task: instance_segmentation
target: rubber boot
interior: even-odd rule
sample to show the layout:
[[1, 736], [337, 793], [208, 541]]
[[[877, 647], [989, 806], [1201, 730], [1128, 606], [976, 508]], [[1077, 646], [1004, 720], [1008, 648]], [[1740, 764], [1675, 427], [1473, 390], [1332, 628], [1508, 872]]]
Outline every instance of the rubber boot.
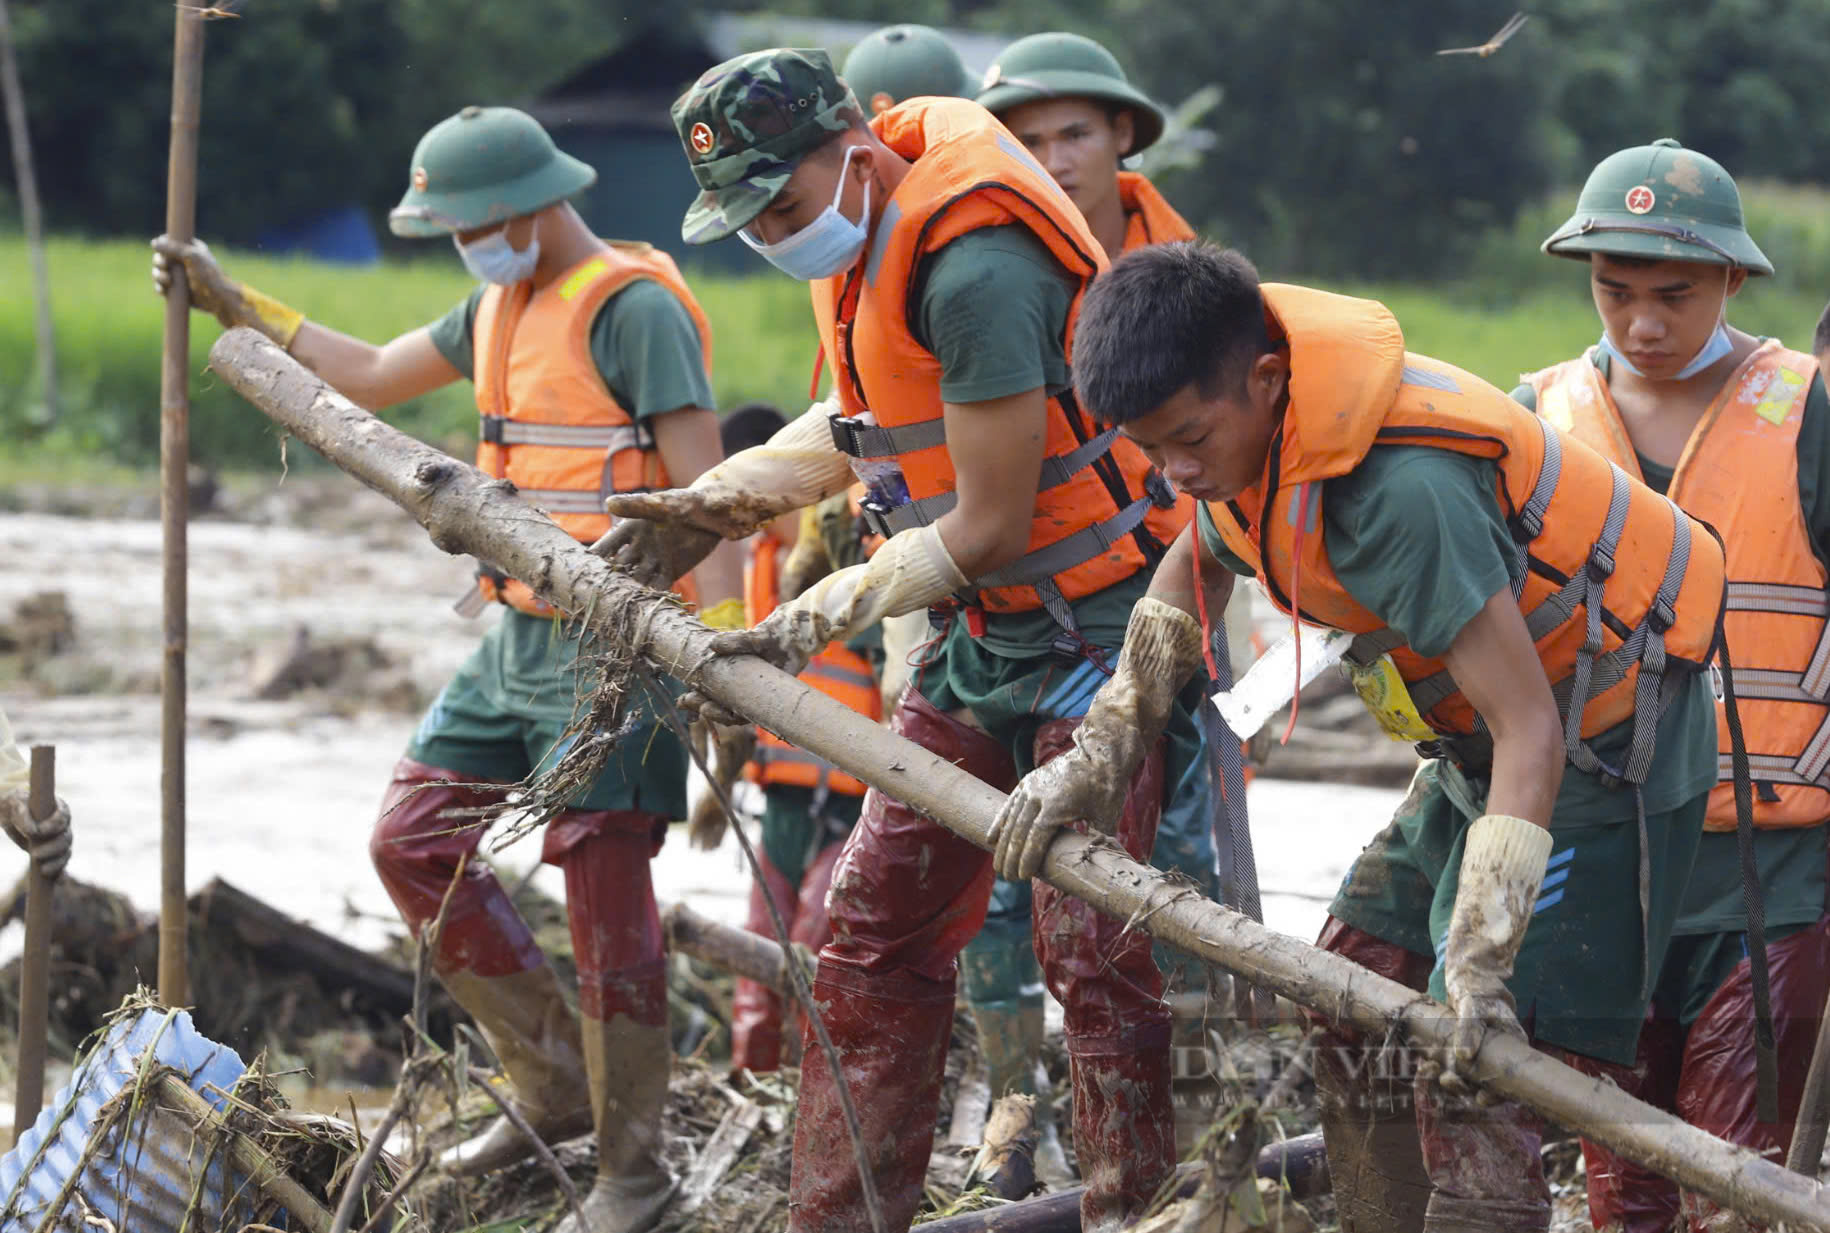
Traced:
[[1541, 1161], [1542, 1121], [1532, 1110], [1511, 1101], [1483, 1107], [1471, 1098], [1450, 1096], [1432, 1079], [1416, 1078], [1417, 1123], [1425, 1167], [1433, 1187], [1422, 1226], [1426, 1233], [1547, 1233], [1551, 1218], [1551, 1198]]
[[1031, 1009], [1003, 1005], [972, 1006], [971, 1011], [977, 1028], [981, 1052], [985, 1061], [992, 1101], [1013, 1091], [1035, 1095], [1035, 1071], [1039, 1062], [1041, 1041], [1041, 1007]]
[[[545, 964], [510, 976], [486, 978], [460, 970], [440, 973], [444, 985], [482, 1030], [512, 1086], [501, 1098], [510, 1100], [544, 1142], [553, 1143], [589, 1130], [592, 1123], [589, 1102], [584, 1099], [586, 1072], [578, 1026], [551, 968]], [[482, 1134], [451, 1147], [438, 1158], [439, 1167], [454, 1176], [472, 1176], [502, 1168], [533, 1155], [533, 1147], [507, 1117], [497, 1117]]]
[[[840, 966], [823, 955], [812, 993], [829, 1034], [841, 1050], [851, 1100], [859, 1121], [888, 1230], [907, 1230], [922, 1198], [954, 1008], [953, 983], [929, 981], [915, 974], [877, 975]], [[795, 1125], [794, 1162], [789, 1198], [790, 1230], [816, 1231], [867, 1228], [853, 1147], [824, 1050], [807, 1043]]]
[[[732, 1005], [732, 1072], [746, 1069], [760, 1073], [776, 1070], [780, 1064], [784, 1040], [784, 1000], [772, 990], [755, 981], [739, 978], [735, 983]], [[776, 941], [765, 893], [773, 898], [792, 934], [797, 915], [798, 898], [790, 881], [769, 862], [767, 855], [759, 850], [757, 855], [763, 879], [752, 883], [745, 930]]]
[[[1422, 1228], [1432, 1189], [1423, 1161], [1408, 1051], [1367, 1042], [1355, 1031], [1326, 1026], [1315, 1036], [1314, 1073], [1320, 1116], [1341, 1233], [1384, 1233]], [[1432, 961], [1330, 917], [1316, 945], [1418, 991], [1425, 989]]]
[[[843, 848], [843, 840], [835, 840], [822, 849], [805, 871], [799, 894], [799, 905], [790, 929], [791, 939], [817, 955], [831, 939], [832, 933], [826, 902], [837, 860]], [[799, 1067], [808, 1026], [802, 1007], [790, 999], [784, 999], [781, 1065]]]
[[[508, 1077], [511, 1089], [504, 1095], [543, 1138], [551, 1142], [588, 1129], [590, 1110], [584, 1094], [584, 1069], [577, 1025], [531, 933], [487, 863], [467, 862], [453, 884], [460, 862], [474, 853], [484, 831], [472, 810], [500, 801], [502, 786], [469, 782], [463, 773], [403, 758], [397, 763], [370, 842], [371, 861], [409, 928], [416, 934], [445, 911], [433, 964], [443, 984], [479, 1025]], [[500, 1168], [532, 1155], [533, 1148], [506, 1117], [499, 1117], [481, 1134], [446, 1151], [438, 1162], [448, 1173], [468, 1175]]]
[[[597, 1181], [581, 1205], [589, 1233], [643, 1233], [656, 1224], [679, 1184], [663, 1160], [662, 1127], [671, 1064], [664, 946], [648, 867], [665, 820], [635, 811], [568, 811], [548, 827], [542, 858], [564, 869], [569, 923], [578, 967], [584, 1051], [598, 1159]], [[582, 1233], [574, 1215], [559, 1225], [561, 1233]]]
[[[1148, 936], [1043, 882], [1034, 884], [1034, 932], [1046, 982], [1064, 1010], [1064, 1034], [1072, 1072], [1074, 1141], [1085, 1185], [1081, 1205], [1081, 1228], [1104, 1233], [1136, 1219], [1174, 1169], [1177, 1161], [1172, 1089], [1171, 1015], [1161, 1000], [1162, 982]], [[1163, 796], [1163, 755], [1159, 746], [1142, 764], [1130, 784], [1115, 836], [1134, 859], [1146, 859], [1152, 849]], [[1078, 720], [1054, 720], [1040, 726], [1033, 746], [1038, 766], [1068, 748]]]
[[585, 1226], [593, 1233], [645, 1233], [657, 1224], [680, 1184], [661, 1157], [663, 1123], [672, 1055], [666, 1026], [639, 1025], [625, 1014], [607, 1022], [585, 1019], [583, 1033], [593, 1115], [597, 1128], [598, 1177], [580, 1204], [586, 1225], [581, 1227], [575, 1214], [567, 1216], [555, 1233], [581, 1233]]

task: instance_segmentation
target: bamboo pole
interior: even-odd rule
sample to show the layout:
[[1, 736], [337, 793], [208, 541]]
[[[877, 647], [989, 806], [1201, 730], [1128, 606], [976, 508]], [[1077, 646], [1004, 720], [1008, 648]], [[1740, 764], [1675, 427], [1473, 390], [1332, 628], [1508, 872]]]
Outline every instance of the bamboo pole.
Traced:
[[1786, 1160], [1786, 1168], [1812, 1179], [1818, 1177], [1827, 1133], [1830, 1129], [1830, 1002], [1823, 1010]]
[[[15, 1142], [34, 1124], [42, 1107], [47, 1044], [49, 1000], [48, 996], [53, 880], [44, 874], [40, 862], [33, 858], [28, 872], [24, 948], [22, 953], [14, 1130]], [[46, 744], [31, 747], [28, 810], [35, 821], [50, 817], [57, 808], [54, 784], [54, 748]]]
[[[754, 981], [783, 996], [792, 997], [792, 979], [785, 969], [784, 952], [775, 939], [714, 921], [694, 911], [684, 903], [674, 903], [661, 910], [663, 933], [670, 947], [743, 978]], [[794, 948], [797, 957], [809, 972], [813, 971], [812, 956], [797, 942]]]
[[[158, 969], [159, 998], [170, 1007], [188, 1004], [187, 911], [185, 888], [186, 786], [185, 746], [188, 622], [188, 500], [189, 416], [188, 383], [190, 295], [182, 263], [172, 263], [172, 281], [165, 299], [164, 340], [161, 371], [161, 513], [163, 552], [163, 650], [161, 688], [161, 885]], [[196, 0], [182, 0], [176, 5], [171, 126], [165, 234], [182, 244], [194, 238], [197, 148], [201, 103], [203, 12]]]
[[47, 423], [56, 421], [59, 411], [56, 373], [55, 340], [42, 213], [37, 188], [22, 85], [19, 79], [7, 0], [0, 0], [0, 93], [7, 115], [10, 144], [26, 244], [33, 277], [36, 318], [36, 354]]
[[[212, 350], [212, 369], [295, 437], [412, 513], [443, 551], [477, 557], [521, 580], [562, 611], [574, 612], [599, 636], [619, 638], [676, 678], [901, 801], [982, 848], [1003, 797], [996, 789], [757, 658], [711, 656], [712, 631], [589, 552], [548, 519], [531, 515], [511, 487], [408, 437], [341, 397], [259, 333], [241, 328], [224, 333]], [[1049, 883], [1175, 947], [1354, 1028], [1437, 1054], [1450, 1044], [1455, 1021], [1441, 1004], [1344, 959], [1272, 931], [1173, 882], [1102, 837], [1065, 833], [1050, 847], [1042, 876]], [[1476, 1081], [1737, 1212], [1762, 1220], [1830, 1233], [1830, 1203], [1810, 1181], [1569, 1068], [1508, 1034], [1493, 1033], [1483, 1043], [1470, 1068]]]

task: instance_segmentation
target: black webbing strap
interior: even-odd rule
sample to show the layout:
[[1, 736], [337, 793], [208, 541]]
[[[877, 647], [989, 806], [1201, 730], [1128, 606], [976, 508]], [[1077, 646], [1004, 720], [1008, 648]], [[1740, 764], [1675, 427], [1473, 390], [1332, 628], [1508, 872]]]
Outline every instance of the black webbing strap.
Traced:
[[1755, 1015], [1757, 1117], [1764, 1122], [1780, 1121], [1776, 1046], [1771, 1009], [1769, 968], [1765, 936], [1764, 905], [1753, 841], [1752, 790], [1745, 740], [1733, 684], [1733, 673], [1727, 642], [1718, 629], [1719, 659], [1722, 676], [1726, 725], [1729, 731], [1733, 769], [1733, 793], [1736, 805], [1737, 837], [1741, 864], [1746, 927], [1745, 937]]

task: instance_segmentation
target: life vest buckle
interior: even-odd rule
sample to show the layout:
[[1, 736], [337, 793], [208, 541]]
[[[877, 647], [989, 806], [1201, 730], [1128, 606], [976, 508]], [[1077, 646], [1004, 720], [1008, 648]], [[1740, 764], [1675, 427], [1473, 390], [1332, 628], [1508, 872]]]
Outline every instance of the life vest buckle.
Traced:
[[1648, 626], [1655, 635], [1662, 636], [1675, 625], [1677, 615], [1671, 603], [1662, 593], [1655, 597], [1654, 602], [1645, 619]]
[[829, 418], [828, 424], [834, 446], [841, 452], [853, 458], [862, 458], [866, 456], [859, 436], [862, 430], [876, 426], [856, 416], [835, 416]]
[[1537, 539], [1543, 532], [1544, 524], [1541, 516], [1537, 510], [1527, 507], [1519, 512], [1513, 520], [1513, 532], [1515, 540], [1522, 544], [1527, 544]]
[[887, 540], [895, 534], [889, 518], [891, 508], [874, 495], [867, 495], [859, 500], [859, 518], [871, 532]]
[[1612, 552], [1602, 544], [1596, 544], [1591, 551], [1585, 567], [1591, 579], [1598, 583], [1605, 582], [1616, 569], [1616, 561]]
[[501, 416], [483, 415], [480, 419], [480, 438], [483, 443], [498, 445], [503, 443], [506, 418]]
[[1145, 475], [1143, 483], [1144, 491], [1156, 508], [1163, 509], [1173, 508], [1177, 501], [1177, 492], [1160, 469], [1153, 466]]

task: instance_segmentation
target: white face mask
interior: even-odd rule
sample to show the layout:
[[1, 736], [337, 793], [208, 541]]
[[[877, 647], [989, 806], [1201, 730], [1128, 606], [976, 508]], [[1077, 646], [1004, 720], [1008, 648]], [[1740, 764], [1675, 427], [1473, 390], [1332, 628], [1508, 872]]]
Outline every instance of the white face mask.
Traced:
[[525, 250], [516, 250], [509, 244], [504, 227], [467, 245], [453, 235], [453, 242], [467, 270], [475, 277], [488, 282], [503, 285], [511, 285], [532, 277], [538, 260], [540, 249], [537, 236], [532, 239]]
[[785, 273], [801, 281], [809, 281], [834, 275], [848, 269], [857, 259], [867, 242], [871, 184], [866, 182], [860, 221], [853, 223], [839, 208], [852, 155], [860, 147], [854, 146], [847, 149], [833, 200], [815, 220], [776, 244], [767, 244], [753, 237], [747, 227], [739, 230], [739, 235], [747, 245]]

